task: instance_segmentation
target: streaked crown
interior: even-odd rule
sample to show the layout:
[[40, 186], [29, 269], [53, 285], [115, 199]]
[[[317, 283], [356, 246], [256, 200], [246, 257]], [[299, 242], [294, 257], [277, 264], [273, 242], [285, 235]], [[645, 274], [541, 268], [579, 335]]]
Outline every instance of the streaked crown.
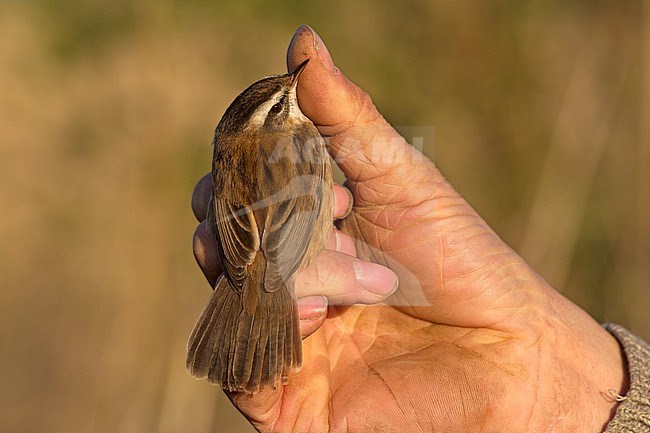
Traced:
[[248, 128], [253, 128], [257, 129], [266, 128], [270, 130], [281, 128], [292, 124], [296, 121], [303, 121], [307, 120], [298, 107], [296, 92], [297, 80], [310, 59], [307, 59], [292, 72], [288, 74], [267, 77], [252, 84], [235, 99], [228, 108], [217, 126], [216, 133], [226, 135], [239, 133]]

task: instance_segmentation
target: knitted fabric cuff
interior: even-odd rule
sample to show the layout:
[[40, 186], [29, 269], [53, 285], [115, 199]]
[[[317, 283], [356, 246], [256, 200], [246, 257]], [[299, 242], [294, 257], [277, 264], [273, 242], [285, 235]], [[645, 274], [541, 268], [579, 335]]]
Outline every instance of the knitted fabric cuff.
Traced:
[[613, 418], [608, 425], [604, 433], [631, 433], [650, 432], [650, 345], [621, 326], [616, 324], [604, 324], [604, 328], [616, 338], [621, 346], [627, 359], [629, 378], [629, 389], [619, 405]]

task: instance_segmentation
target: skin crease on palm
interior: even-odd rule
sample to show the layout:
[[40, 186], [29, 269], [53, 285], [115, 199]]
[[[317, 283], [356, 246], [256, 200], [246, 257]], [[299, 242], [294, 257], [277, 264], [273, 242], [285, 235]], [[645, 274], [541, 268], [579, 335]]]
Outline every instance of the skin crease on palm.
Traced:
[[[291, 376], [288, 385], [254, 394], [228, 394], [233, 402], [258, 430], [278, 432], [595, 432], [602, 431], [615, 412], [616, 403], [606, 395], [609, 388], [625, 395], [627, 384], [624, 359], [617, 342], [594, 320], [544, 282], [516, 253], [506, 246], [444, 178], [433, 163], [418, 153], [385, 121], [368, 96], [337, 69], [320, 37], [308, 26], [300, 26], [293, 38], [286, 58], [290, 71], [307, 57], [312, 58], [298, 84], [299, 107], [314, 122], [328, 142], [333, 157], [347, 177], [354, 204], [348, 216], [350, 198], [343, 187], [335, 187], [335, 213], [340, 231], [333, 228], [329, 246], [296, 280], [296, 292], [299, 299], [304, 350], [303, 370]], [[194, 239], [196, 259], [212, 285], [220, 273], [213, 232], [202, 222]], [[211, 180], [206, 176], [198, 183], [193, 196], [193, 208], [199, 220], [204, 220]], [[394, 273], [367, 261], [388, 265], [400, 279], [398, 290]], [[359, 263], [365, 267], [365, 280], [358, 282]]]

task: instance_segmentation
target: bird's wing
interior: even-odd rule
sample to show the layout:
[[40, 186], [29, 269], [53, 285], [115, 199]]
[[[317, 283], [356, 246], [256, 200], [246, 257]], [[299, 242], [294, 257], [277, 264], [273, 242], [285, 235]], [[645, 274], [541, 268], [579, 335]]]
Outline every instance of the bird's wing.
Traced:
[[[215, 198], [216, 224], [219, 240], [219, 253], [224, 272], [235, 288], [241, 292], [252, 269], [253, 262], [259, 263], [257, 253], [263, 253], [264, 280], [263, 287], [268, 292], [274, 292], [284, 286], [300, 266], [311, 242], [314, 229], [321, 211], [324, 187], [331, 187], [331, 178], [328, 155], [319, 146], [299, 147], [309, 139], [323, 140], [320, 136], [312, 137], [295, 136], [291, 147], [277, 160], [270, 159], [256, 162], [256, 169], [246, 170], [241, 173], [257, 173], [253, 179], [227, 179], [224, 173], [214, 172], [216, 193]], [[260, 149], [277, 145], [277, 137], [267, 136], [259, 142]], [[235, 197], [240, 197], [241, 203], [234, 202]]]
[[273, 292], [285, 285], [301, 264], [311, 242], [322, 204], [323, 173], [295, 175], [291, 181], [273, 196], [273, 203], [268, 206], [268, 214], [262, 236], [261, 248], [267, 260], [264, 282], [264, 289], [268, 292]]
[[220, 259], [223, 270], [235, 291], [241, 294], [248, 275], [247, 268], [252, 264], [259, 249], [260, 243], [258, 229], [254, 214], [249, 206], [240, 205], [221, 198], [214, 199], [215, 223], [219, 242], [217, 242]]

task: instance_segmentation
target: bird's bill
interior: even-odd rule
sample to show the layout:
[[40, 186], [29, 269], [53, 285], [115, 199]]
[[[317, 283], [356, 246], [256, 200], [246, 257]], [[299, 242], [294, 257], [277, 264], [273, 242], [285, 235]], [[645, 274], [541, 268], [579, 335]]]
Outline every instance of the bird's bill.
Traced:
[[297, 85], [298, 79], [302, 72], [305, 68], [309, 62], [310, 58], [308, 58], [305, 60], [292, 71], [289, 75], [292, 77], [291, 85], [292, 90]]

